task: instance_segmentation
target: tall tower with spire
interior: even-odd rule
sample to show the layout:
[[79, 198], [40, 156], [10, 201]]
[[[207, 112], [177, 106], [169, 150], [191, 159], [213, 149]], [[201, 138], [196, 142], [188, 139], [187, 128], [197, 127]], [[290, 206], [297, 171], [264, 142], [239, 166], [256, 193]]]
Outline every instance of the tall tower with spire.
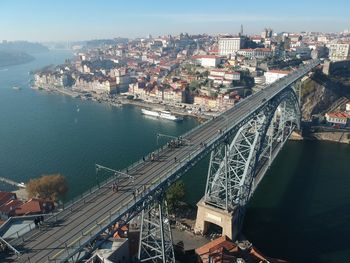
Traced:
[[243, 36], [243, 32], [244, 34], [243, 29], [243, 25], [241, 23], [240, 36]]

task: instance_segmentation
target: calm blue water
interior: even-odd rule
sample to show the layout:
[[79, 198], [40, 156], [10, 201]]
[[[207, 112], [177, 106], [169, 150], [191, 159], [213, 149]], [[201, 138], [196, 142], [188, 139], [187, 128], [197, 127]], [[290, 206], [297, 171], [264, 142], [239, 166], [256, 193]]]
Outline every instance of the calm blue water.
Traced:
[[[66, 176], [70, 187], [68, 199], [80, 193], [96, 182], [94, 165], [97, 163], [117, 169], [121, 169], [141, 158], [145, 154], [157, 148], [156, 139], [156, 132], [177, 136], [197, 125], [196, 121], [192, 119], [186, 119], [181, 123], [152, 119], [142, 115], [139, 108], [130, 106], [117, 108], [89, 101], [83, 101], [58, 94], [50, 93], [29, 89], [28, 82], [28, 71], [53, 63], [62, 63], [70, 53], [57, 51], [38, 55], [34, 62], [27, 64], [8, 68], [7, 72], [0, 70], [0, 176], [11, 178], [17, 181], [27, 181], [43, 174], [60, 173]], [[21, 86], [22, 90], [13, 90], [11, 86]]]
[[[35, 61], [22, 65], [9, 67], [7, 71], [0, 69], [0, 176], [6, 177], [25, 182], [40, 175], [59, 172], [66, 176], [70, 187], [68, 199], [80, 194], [96, 182], [94, 164], [97, 163], [117, 169], [121, 169], [156, 148], [156, 133], [179, 135], [199, 124], [194, 120], [188, 119], [179, 124], [167, 121], [152, 120], [141, 115], [139, 108], [133, 107], [114, 108], [93, 102], [82, 101], [61, 95], [31, 90], [28, 85], [28, 71], [50, 64], [61, 63], [72, 54], [70, 52], [56, 51], [38, 55]], [[267, 255], [289, 260], [293, 262], [349, 262], [350, 252], [349, 239], [350, 235], [350, 146], [323, 142], [309, 142], [305, 141], [288, 143], [276, 160], [254, 195], [248, 207], [244, 228], [245, 235], [261, 250]], [[194, 205], [203, 195], [207, 174], [208, 158], [202, 161], [183, 178], [187, 189], [187, 200]], [[13, 90], [12, 85], [24, 88], [19, 91]], [[0, 185], [0, 189], [6, 189], [6, 185]]]
[[302, 141], [304, 142], [289, 142], [280, 154], [258, 188], [250, 203], [245, 220], [244, 233], [260, 249], [267, 255], [288, 259], [294, 262], [350, 262], [350, 245], [349, 241], [350, 231], [350, 145], [345, 145], [327, 142]]

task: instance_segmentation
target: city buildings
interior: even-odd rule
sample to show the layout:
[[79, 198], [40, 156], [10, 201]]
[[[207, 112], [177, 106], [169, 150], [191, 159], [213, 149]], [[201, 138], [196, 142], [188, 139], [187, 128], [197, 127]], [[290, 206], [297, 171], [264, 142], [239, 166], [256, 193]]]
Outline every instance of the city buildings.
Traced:
[[[101, 101], [101, 97], [107, 101], [112, 100], [120, 93], [127, 93], [135, 98], [148, 103], [154, 103], [181, 107], [182, 103], [193, 104], [194, 108], [200, 108], [206, 111], [219, 111], [224, 109], [234, 101], [247, 94], [245, 89], [250, 89], [255, 85], [271, 84], [278, 79], [288, 74], [303, 61], [313, 58], [326, 58], [330, 49], [329, 57], [333, 60], [343, 60], [349, 58], [349, 40], [343, 35], [339, 36], [332, 34], [317, 33], [313, 32], [303, 33], [291, 32], [273, 33], [272, 29], [265, 28], [261, 35], [244, 36], [241, 32], [238, 36], [226, 35], [217, 37], [206, 35], [190, 35], [185, 33], [175, 36], [165, 36], [131, 39], [122, 43], [109, 44], [96, 48], [92, 47], [79, 51], [73, 59], [61, 66], [40, 71], [35, 74], [34, 86], [48, 89], [52, 88], [72, 91], [74, 96]], [[233, 90], [242, 92], [238, 94], [232, 94]]]
[[249, 59], [255, 58], [262, 59], [269, 57], [271, 57], [273, 54], [272, 50], [269, 48], [259, 48], [251, 49], [253, 48], [249, 48], [247, 49], [241, 49], [236, 52], [238, 53], [236, 54], [241, 55]]
[[199, 262], [207, 263], [210, 262], [240, 262], [263, 263], [261, 262], [270, 263], [278, 263], [287, 262], [279, 259], [269, 258], [265, 256], [260, 252], [250, 243], [246, 241], [238, 242], [233, 242], [231, 239], [224, 235], [194, 250], [199, 258]]
[[16, 194], [8, 192], [0, 192], [0, 219], [5, 220], [11, 217], [16, 216], [31, 215], [48, 213], [54, 210], [55, 206], [53, 201], [45, 200], [38, 198], [32, 198], [26, 201], [18, 200]]
[[350, 59], [350, 42], [344, 42], [342, 43], [335, 43], [329, 44], [329, 59], [333, 61], [337, 61], [346, 60]]
[[266, 84], [270, 84], [292, 72], [284, 70], [270, 70], [266, 72], [265, 71], [264, 77], [265, 75], [265, 80]]
[[329, 51], [327, 47], [323, 45], [320, 45], [316, 46], [316, 47], [312, 49], [311, 54], [311, 58], [314, 59], [324, 58], [328, 57], [328, 55]]
[[213, 55], [196, 55], [198, 56], [193, 56], [193, 60], [194, 59], [199, 62], [200, 65], [204, 67], [216, 67], [220, 64], [221, 58], [217, 56]]
[[213, 80], [214, 85], [215, 84], [228, 86], [232, 84], [233, 81], [239, 81], [240, 79], [240, 73], [238, 72], [234, 72], [230, 70], [226, 69], [213, 69], [209, 71], [208, 79]]
[[344, 127], [348, 125], [350, 121], [350, 114], [343, 112], [330, 112], [325, 114], [325, 119], [326, 117], [327, 122], [334, 126]]
[[346, 111], [350, 113], [350, 103], [346, 103]]
[[240, 36], [236, 36], [232, 37], [226, 36], [228, 37], [220, 37], [218, 42], [219, 50], [219, 55], [222, 56], [233, 55], [239, 50], [243, 47], [243, 38]]
[[273, 34], [273, 30], [270, 28], [266, 28], [262, 31], [261, 36], [261, 38], [264, 39], [271, 38]]

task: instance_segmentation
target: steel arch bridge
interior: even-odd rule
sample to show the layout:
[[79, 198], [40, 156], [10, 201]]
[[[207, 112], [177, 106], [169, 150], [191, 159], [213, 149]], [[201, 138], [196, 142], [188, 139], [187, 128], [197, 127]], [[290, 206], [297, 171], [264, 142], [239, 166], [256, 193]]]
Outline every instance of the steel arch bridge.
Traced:
[[234, 225], [238, 230], [234, 232], [238, 234], [242, 225], [245, 208], [250, 198], [272, 162], [292, 132], [295, 128], [300, 129], [300, 109], [297, 95], [295, 91], [294, 87], [289, 86], [270, 100], [266, 102], [236, 127], [233, 135], [229, 135], [222, 144], [211, 152], [206, 186], [204, 200], [206, 204], [228, 211], [235, 211], [236, 221]]
[[[139, 258], [141, 262], [174, 262], [174, 254], [171, 244], [171, 234], [163, 199], [164, 191], [173, 183], [207, 155], [211, 154], [210, 165], [204, 199], [207, 205], [226, 211], [234, 210], [238, 229], [242, 224], [245, 206], [271, 163], [294, 128], [300, 126], [300, 115], [297, 95], [294, 88], [299, 80], [321, 62], [316, 60], [302, 66], [291, 74], [273, 83], [214, 118], [195, 128], [177, 139], [175, 145], [166, 145], [155, 151], [148, 157], [142, 159], [122, 171], [118, 171], [99, 165], [95, 166], [98, 173], [102, 171], [110, 175], [106, 180], [65, 206], [63, 210], [45, 221], [44, 229], [32, 229], [23, 235], [19, 231], [5, 240], [17, 253], [10, 258], [19, 262], [76, 262], [84, 258], [115, 232], [111, 226], [124, 224], [142, 213], [143, 223], [141, 229], [141, 236]], [[122, 191], [111, 193], [111, 185], [117, 182]]]

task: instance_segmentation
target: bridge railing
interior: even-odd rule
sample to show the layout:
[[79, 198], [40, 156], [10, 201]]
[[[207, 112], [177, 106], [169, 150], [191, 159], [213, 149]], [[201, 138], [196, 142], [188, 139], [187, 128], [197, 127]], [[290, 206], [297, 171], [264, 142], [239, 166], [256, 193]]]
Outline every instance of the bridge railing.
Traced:
[[[206, 142], [207, 147], [200, 147], [196, 148], [188, 155], [178, 161], [176, 166], [172, 166], [165, 172], [164, 176], [160, 176], [154, 180], [149, 188], [144, 191], [134, 199], [129, 197], [126, 201], [122, 202], [121, 206], [114, 211], [110, 213], [109, 217], [107, 217], [103, 220], [99, 222], [98, 226], [103, 226], [109, 225], [115, 222], [120, 219], [122, 215], [128, 212], [137, 203], [142, 201], [142, 198], [154, 191], [161, 185], [165, 183], [169, 178], [175, 174], [185, 166], [191, 165], [191, 161], [196, 157], [204, 152], [205, 148], [211, 148], [223, 135], [218, 133], [217, 135], [212, 137], [209, 141]], [[81, 245], [84, 244], [84, 239], [87, 240], [97, 237], [101, 232], [103, 228], [100, 228], [96, 226], [87, 230], [83, 230], [84, 234], [74, 243], [72, 249], [71, 249], [73, 254], [75, 250], [81, 249]], [[236, 123], [232, 123], [232, 126], [236, 126]], [[230, 126], [228, 129], [233, 129]]]
[[[114, 179], [113, 175], [98, 183], [99, 184], [92, 187], [87, 190], [83, 193], [77, 196], [71, 200], [63, 204], [62, 210], [53, 215], [49, 216], [45, 221], [50, 222], [56, 222], [63, 219], [67, 216], [71, 214], [71, 209], [75, 205], [81, 202], [81, 206], [85, 204], [84, 200], [90, 196], [95, 193], [101, 188], [112, 183]], [[23, 234], [35, 229], [31, 223], [11, 235], [10, 239], [17, 238], [21, 237]], [[135, 162], [134, 162], [126, 168], [122, 170], [123, 172], [130, 171], [134, 168], [145, 161], [142, 158]], [[206, 125], [210, 120], [206, 120], [205, 122], [197, 126], [193, 129], [180, 136], [185, 137]], [[165, 150], [169, 147], [165, 145], [153, 152]], [[146, 160], [150, 159], [146, 156]]]
[[[125, 201], [121, 203], [121, 205], [100, 221], [92, 227], [91, 226], [83, 228], [81, 235], [76, 239], [74, 243], [71, 243], [65, 256], [69, 256], [68, 253], [73, 254], [83, 246], [90, 240], [95, 238], [103, 232], [106, 227], [112, 224], [121, 219], [121, 217], [133, 208], [136, 204], [140, 202], [148, 195], [155, 191], [159, 186], [164, 184], [168, 179], [186, 166], [190, 165], [193, 158], [199, 155], [204, 151], [204, 147], [198, 147], [187, 156], [182, 159], [178, 161], [176, 166], [169, 166], [169, 168], [164, 175], [158, 177], [152, 182], [150, 186], [140, 193], [134, 198], [131, 196], [126, 197]], [[207, 142], [209, 148], [221, 135], [218, 135]]]
[[55, 214], [53, 213], [49, 213], [51, 214], [44, 214], [30, 215], [22, 216], [12, 217], [5, 221], [5, 222], [0, 228], [0, 236], [8, 241], [17, 238], [19, 238], [30, 231], [35, 229], [35, 226], [34, 221], [30, 222], [17, 230], [10, 235], [4, 235], [8, 229], [14, 222], [19, 221], [28, 221], [33, 220], [37, 217], [42, 216], [44, 217], [44, 222], [50, 218]]
[[[89, 235], [89, 237], [97, 235], [101, 232], [102, 227], [114, 222], [129, 210], [146, 195], [150, 194], [157, 188], [186, 165], [192, 165], [191, 161], [194, 157], [203, 153], [204, 149], [199, 147], [190, 153], [189, 157], [185, 157], [179, 161], [177, 165], [169, 168], [166, 172], [164, 176], [159, 176], [145, 191], [141, 193], [143, 195], [137, 197], [134, 201], [132, 197], [127, 199], [122, 205], [112, 212], [107, 217], [100, 221], [98, 225], [86, 230], [83, 229], [82, 236], [74, 243], [79, 242], [79, 247], [87, 235]], [[59, 213], [54, 216], [54, 221], [66, 217], [65, 212], [75, 204], [83, 200], [102, 187], [113, 181], [113, 176], [111, 176], [98, 185], [91, 188], [80, 196], [78, 196], [71, 201], [65, 204], [65, 208]], [[281, 83], [274, 84], [280, 87], [276, 90], [276, 94], [285, 87], [291, 84], [287, 82], [294, 82], [295, 74], [288, 79], [286, 83], [281, 86]], [[181, 136], [185, 137], [184, 138], [188, 136], [209, 123], [212, 120], [208, 120], [197, 127]], [[206, 142], [207, 146], [205, 147], [211, 147], [222, 135], [218, 134], [212, 137], [213, 138]], [[133, 163], [123, 171], [130, 170], [144, 161], [141, 159]], [[231, 123], [230, 127], [226, 127], [230, 129], [238, 123], [242, 121], [246, 116], [241, 116], [235, 123]], [[226, 110], [223, 114], [228, 112], [234, 110], [234, 106]], [[160, 151], [167, 149], [167, 146], [163, 146]], [[302, 76], [301, 72], [297, 73], [293, 73]], [[241, 105], [241, 101], [235, 105]]]

